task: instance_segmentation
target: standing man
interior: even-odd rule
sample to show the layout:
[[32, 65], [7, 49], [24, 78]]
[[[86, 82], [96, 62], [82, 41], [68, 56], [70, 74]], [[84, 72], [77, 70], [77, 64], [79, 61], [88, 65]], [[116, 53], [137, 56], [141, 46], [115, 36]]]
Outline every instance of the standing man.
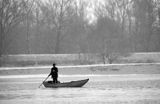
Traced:
[[53, 81], [53, 83], [58, 83], [58, 79], [57, 81], [58, 77], [58, 68], [57, 68], [55, 63], [53, 63], [53, 68], [52, 66], [51, 71], [49, 75], [47, 76], [50, 76], [51, 74]]

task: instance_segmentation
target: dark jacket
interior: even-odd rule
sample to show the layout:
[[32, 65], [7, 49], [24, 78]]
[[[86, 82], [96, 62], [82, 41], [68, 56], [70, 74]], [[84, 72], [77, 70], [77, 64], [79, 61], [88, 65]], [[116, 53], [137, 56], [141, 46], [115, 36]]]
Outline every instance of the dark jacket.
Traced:
[[53, 78], [57, 78], [58, 76], [58, 68], [57, 67], [53, 67], [52, 66], [51, 71], [49, 75], [53, 76], [51, 77]]

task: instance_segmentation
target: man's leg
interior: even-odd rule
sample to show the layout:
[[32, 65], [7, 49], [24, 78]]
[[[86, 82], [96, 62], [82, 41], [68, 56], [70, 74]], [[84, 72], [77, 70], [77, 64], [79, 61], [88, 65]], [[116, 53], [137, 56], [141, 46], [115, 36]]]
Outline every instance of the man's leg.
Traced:
[[54, 79], [54, 83], [57, 83], [58, 82], [56, 76]]
[[55, 83], [57, 83], [58, 82], [56, 77]]
[[55, 83], [55, 78], [53, 78], [53, 83]]
[[58, 83], [58, 74], [56, 77], [56, 83]]

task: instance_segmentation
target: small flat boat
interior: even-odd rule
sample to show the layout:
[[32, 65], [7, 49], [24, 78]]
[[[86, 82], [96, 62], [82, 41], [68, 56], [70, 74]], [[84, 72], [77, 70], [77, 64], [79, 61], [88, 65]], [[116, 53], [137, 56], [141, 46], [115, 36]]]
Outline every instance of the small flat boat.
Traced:
[[80, 80], [67, 82], [59, 83], [54, 83], [51, 81], [47, 81], [43, 82], [43, 85], [47, 88], [53, 88], [66, 87], [81, 87], [86, 84], [89, 80], [90, 79], [83, 79], [85, 80]]

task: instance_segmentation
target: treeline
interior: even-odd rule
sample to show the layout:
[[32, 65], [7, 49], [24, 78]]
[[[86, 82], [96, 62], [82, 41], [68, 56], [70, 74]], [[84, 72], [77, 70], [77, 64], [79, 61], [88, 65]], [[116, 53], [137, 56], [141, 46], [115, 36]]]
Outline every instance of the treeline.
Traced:
[[46, 54], [81, 53], [101, 53], [107, 56], [111, 53], [117, 52], [119, 53], [130, 52], [141, 52], [160, 51], [160, 0], [109, 0], [99, 1], [77, 0], [12, 0], [1, 0], [0, 3], [0, 55], [5, 54]]

